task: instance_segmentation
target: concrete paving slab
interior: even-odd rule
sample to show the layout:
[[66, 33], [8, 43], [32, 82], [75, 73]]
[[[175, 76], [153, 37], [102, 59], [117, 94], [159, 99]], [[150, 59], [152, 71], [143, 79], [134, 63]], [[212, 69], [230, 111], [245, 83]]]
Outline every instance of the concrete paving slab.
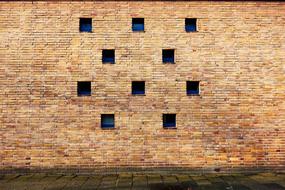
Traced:
[[285, 179], [282, 175], [278, 175], [270, 173], [260, 173], [262, 174], [258, 174], [250, 176], [250, 178], [258, 182], [258, 183], [265, 184], [272, 184], [272, 185], [276, 184], [276, 186], [278, 186], [282, 188], [282, 187], [285, 188]]
[[64, 189], [68, 184], [72, 182], [73, 178], [77, 177], [74, 175], [66, 175], [68, 176], [63, 176], [59, 178], [54, 181], [47, 182], [50, 183], [43, 189], [46, 190], [64, 190]]
[[76, 176], [76, 177], [72, 179], [72, 181], [65, 186], [63, 190], [79, 190], [84, 183], [88, 180], [88, 176]]
[[147, 176], [145, 175], [134, 175], [133, 178], [133, 184], [131, 189], [142, 190], [146, 190], [148, 189]]
[[283, 185], [285, 174], [264, 173], [266, 174], [259, 173], [257, 174], [222, 174], [224, 175], [216, 174], [193, 175], [185, 174], [163, 174], [155, 173], [151, 174], [125, 173], [120, 174], [104, 175], [48, 175], [44, 174], [22, 175], [5, 175], [1, 177], [0, 184], [0, 190], [101, 190], [111, 189], [118, 190], [195, 190], [285, 190]]
[[104, 177], [100, 175], [97, 175], [93, 176], [88, 176], [88, 177], [87, 181], [83, 184], [82, 185], [80, 188], [80, 190], [96, 190], [98, 189], [101, 182], [103, 178]]
[[190, 176], [198, 185], [199, 186], [204, 186], [211, 185], [211, 183], [207, 178], [207, 177], [200, 175], [198, 176]]
[[238, 183], [248, 187], [252, 190], [274, 190], [274, 188], [268, 187], [265, 186], [260, 183], [258, 183], [258, 182], [254, 180], [249, 178], [250, 177], [244, 176], [240, 176], [242, 177], [234, 177], [234, 180], [238, 182]]
[[153, 190], [161, 188], [162, 185], [163, 187], [163, 183], [162, 178], [160, 174], [149, 174], [147, 175], [148, 189]]
[[183, 190], [184, 189], [196, 190], [198, 189], [198, 185], [197, 184], [192, 178], [187, 175], [183, 175], [179, 174], [181, 175], [176, 175], [178, 179], [178, 181], [181, 185]]
[[122, 174], [121, 176], [120, 174], [117, 180], [116, 190], [120, 190], [131, 189], [132, 185], [132, 174]]
[[233, 176], [222, 176], [219, 178], [223, 179], [224, 182], [229, 185], [228, 189], [226, 190], [250, 190], [250, 188], [241, 184], [238, 183]]
[[105, 175], [102, 179], [102, 180], [98, 188], [99, 189], [105, 190], [108, 189], [108, 190], [111, 189], [116, 189], [116, 186], [118, 175]]
[[178, 179], [177, 179], [176, 175], [166, 175], [162, 176], [162, 179], [164, 184], [164, 188], [167, 189], [178, 189], [176, 190], [182, 189], [182, 186], [178, 183]]

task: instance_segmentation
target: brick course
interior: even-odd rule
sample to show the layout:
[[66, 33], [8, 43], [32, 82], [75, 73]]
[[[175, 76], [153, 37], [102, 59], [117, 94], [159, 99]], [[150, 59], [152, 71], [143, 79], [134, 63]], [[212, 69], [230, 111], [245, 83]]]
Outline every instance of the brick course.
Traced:
[[[79, 170], [99, 168], [178, 168], [204, 170], [213, 170], [218, 167], [227, 170], [242, 169], [284, 169], [285, 159], [285, 39], [285, 2], [276, 2], [176, 1], [34, 1], [0, 1], [0, 161], [0, 170], [21, 169], [62, 169], [75, 168]], [[111, 130], [101, 130], [100, 125], [101, 114], [115, 114], [116, 129]], [[77, 97], [77, 81], [92, 81], [92, 96], [84, 97]], [[131, 96], [131, 81], [146, 81], [146, 96]], [[176, 129], [162, 129], [162, 113], [176, 113]], [[102, 64], [102, 49], [116, 49], [116, 64]], [[186, 81], [200, 81], [200, 96], [186, 96]], [[92, 18], [93, 26], [93, 33], [79, 33], [79, 21], [81, 17]], [[162, 49], [175, 49], [175, 64], [162, 64]], [[185, 33], [184, 18], [197, 18], [198, 32]], [[132, 20], [134, 18], [144, 18], [146, 32], [132, 32]]]

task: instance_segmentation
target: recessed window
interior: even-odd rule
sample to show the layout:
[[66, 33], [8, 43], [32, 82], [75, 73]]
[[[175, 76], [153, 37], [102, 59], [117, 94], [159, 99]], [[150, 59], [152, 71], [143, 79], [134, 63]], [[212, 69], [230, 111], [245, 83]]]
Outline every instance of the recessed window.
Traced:
[[91, 96], [91, 82], [89, 81], [79, 81], [81, 82], [77, 82], [77, 90], [78, 96]]
[[185, 21], [185, 28], [186, 32], [193, 32], [197, 31], [197, 19], [195, 18], [186, 18]]
[[132, 84], [132, 94], [135, 95], [144, 95], [145, 93], [145, 81], [133, 81]]
[[164, 51], [163, 49], [162, 56], [163, 63], [170, 63], [174, 64], [175, 63], [174, 60], [175, 62], [174, 55], [174, 49], [165, 49]]
[[187, 88], [187, 95], [198, 95], [199, 93], [199, 81], [188, 81], [186, 82]]
[[101, 128], [105, 129], [108, 128], [113, 128], [115, 127], [114, 114], [101, 114]]
[[163, 127], [166, 128], [176, 128], [176, 114], [163, 114]]
[[103, 63], [107, 63], [114, 64], [115, 62], [115, 50], [102, 50], [102, 61]]
[[80, 32], [92, 32], [92, 18], [80, 18]]
[[144, 18], [132, 18], [132, 31], [144, 31]]

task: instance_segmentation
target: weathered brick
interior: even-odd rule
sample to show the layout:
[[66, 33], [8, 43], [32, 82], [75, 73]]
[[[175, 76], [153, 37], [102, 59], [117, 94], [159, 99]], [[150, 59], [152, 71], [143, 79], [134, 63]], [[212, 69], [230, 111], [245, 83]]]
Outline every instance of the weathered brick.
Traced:
[[[176, 168], [204, 170], [235, 169], [284, 169], [285, 157], [285, 72], [284, 68], [285, 36], [285, 2], [274, 1], [156, 1], [46, 1], [0, 1], [0, 170], [21, 169], [56, 169], [61, 170], [74, 168], [80, 171], [85, 169], [140, 168]], [[100, 125], [100, 115], [114, 112], [116, 125], [115, 130], [101, 130]], [[77, 81], [92, 81], [92, 97], [77, 97]], [[131, 81], [146, 81], [146, 96], [131, 96]], [[176, 129], [162, 129], [162, 113], [176, 113]], [[102, 64], [102, 49], [116, 49], [116, 64]], [[200, 81], [200, 96], [186, 96], [186, 81]], [[79, 33], [79, 21], [81, 17], [92, 18], [93, 26], [93, 33]], [[162, 49], [175, 49], [175, 64], [162, 64]], [[132, 32], [132, 17], [145, 18], [145, 32]], [[198, 32], [185, 32], [185, 18], [197, 18]]]

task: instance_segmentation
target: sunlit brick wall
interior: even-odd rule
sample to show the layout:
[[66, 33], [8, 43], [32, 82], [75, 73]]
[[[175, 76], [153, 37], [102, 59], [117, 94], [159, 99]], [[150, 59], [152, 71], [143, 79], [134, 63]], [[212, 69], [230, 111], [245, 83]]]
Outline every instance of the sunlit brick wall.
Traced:
[[[219, 1], [215, 2], [199, 1], [84, 1], [28, 1], [18, 2], [0, 1], [0, 169], [66, 169], [75, 168], [79, 171], [84, 169], [133, 168], [176, 168], [204, 170], [246, 169], [284, 169], [285, 159], [285, 2], [233, 2]], [[101, 130], [101, 114], [115, 114], [115, 130]], [[176, 129], [164, 129], [162, 125], [162, 113], [176, 113]], [[131, 91], [131, 81], [145, 81], [146, 89], [146, 96], [132, 96]], [[91, 81], [92, 96], [77, 96], [77, 81]], [[200, 81], [200, 96], [186, 96], [186, 81]], [[81, 17], [92, 18], [93, 26], [92, 33], [79, 33], [79, 21]], [[102, 64], [102, 49], [115, 49], [116, 64]], [[175, 49], [175, 64], [162, 64], [162, 49]], [[144, 18], [146, 32], [132, 32], [132, 18]], [[197, 18], [198, 32], [185, 32], [185, 18]]]

